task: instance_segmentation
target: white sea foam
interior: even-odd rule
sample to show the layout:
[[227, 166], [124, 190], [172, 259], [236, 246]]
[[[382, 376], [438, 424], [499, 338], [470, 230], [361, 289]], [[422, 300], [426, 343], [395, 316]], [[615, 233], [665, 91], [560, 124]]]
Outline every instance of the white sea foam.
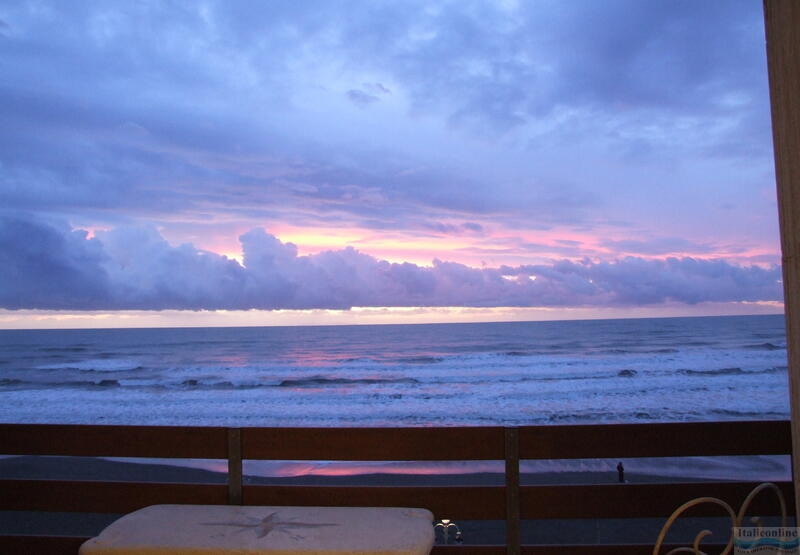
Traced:
[[756, 317], [416, 326], [370, 326], [331, 328], [256, 328], [185, 330], [68, 330], [48, 333], [0, 331], [5, 363], [0, 364], [0, 421], [245, 426], [509, 425], [789, 418], [783, 319], [779, 317]]
[[141, 368], [140, 362], [134, 360], [118, 359], [108, 358], [110, 359], [91, 359], [68, 362], [44, 364], [35, 368], [42, 370], [72, 370], [85, 371], [112, 372], [135, 370]]

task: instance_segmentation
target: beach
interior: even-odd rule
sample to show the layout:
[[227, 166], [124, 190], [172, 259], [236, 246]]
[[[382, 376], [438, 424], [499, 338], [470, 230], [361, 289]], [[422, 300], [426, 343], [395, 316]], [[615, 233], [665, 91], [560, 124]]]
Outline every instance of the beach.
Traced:
[[[123, 462], [87, 457], [25, 457], [0, 458], [0, 475], [9, 479], [53, 479], [214, 484], [226, 483], [223, 473], [182, 466]], [[644, 518], [640, 519], [587, 519], [522, 521], [522, 543], [538, 544], [557, 543], [653, 543], [665, 519]], [[471, 473], [463, 474], [408, 475], [404, 474], [365, 474], [361, 475], [277, 477], [245, 476], [245, 484], [343, 486], [347, 485], [380, 486], [388, 485], [397, 486], [425, 485], [438, 486], [503, 485], [504, 476], [498, 473]], [[0, 511], [0, 534], [36, 534], [93, 536], [120, 516], [89, 513], [52, 513]], [[558, 472], [522, 473], [521, 485], [617, 484], [617, 472]], [[466, 544], [501, 544], [505, 542], [504, 521], [458, 521]], [[687, 539], [701, 527], [709, 527], [722, 535], [729, 525], [724, 519], [706, 518], [690, 518], [680, 522], [675, 529], [676, 540]], [[626, 472], [626, 480], [630, 483], [664, 483], [700, 481], [689, 477], [681, 478]], [[434, 515], [441, 519], [447, 515]]]

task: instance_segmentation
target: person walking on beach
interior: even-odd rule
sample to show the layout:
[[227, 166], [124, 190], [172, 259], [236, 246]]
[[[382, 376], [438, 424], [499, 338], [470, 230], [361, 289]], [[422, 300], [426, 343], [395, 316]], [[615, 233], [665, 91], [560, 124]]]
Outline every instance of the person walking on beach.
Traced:
[[622, 462], [621, 460], [616, 467], [618, 474], [618, 479], [619, 483], [625, 483], [624, 474], [624, 466]]

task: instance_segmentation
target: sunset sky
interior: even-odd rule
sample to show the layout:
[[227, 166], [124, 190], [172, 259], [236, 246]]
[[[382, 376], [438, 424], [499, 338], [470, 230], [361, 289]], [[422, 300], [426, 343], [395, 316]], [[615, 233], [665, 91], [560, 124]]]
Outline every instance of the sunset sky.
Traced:
[[0, 327], [41, 327], [163, 325], [244, 325], [503, 320], [782, 312], [780, 259], [761, 0], [468, 1], [70, 2], [54, 1], [3, 1], [0, 14]]

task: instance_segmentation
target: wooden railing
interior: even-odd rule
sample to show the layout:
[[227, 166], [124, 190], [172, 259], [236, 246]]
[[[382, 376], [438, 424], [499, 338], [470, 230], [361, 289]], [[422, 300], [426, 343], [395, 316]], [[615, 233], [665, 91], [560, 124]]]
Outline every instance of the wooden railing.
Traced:
[[[653, 547], [641, 545], [520, 545], [520, 519], [587, 519], [666, 517], [682, 502], [698, 496], [714, 496], [736, 505], [757, 482], [720, 482], [652, 484], [557, 485], [520, 486], [519, 460], [533, 459], [572, 459], [787, 454], [792, 451], [788, 421], [565, 426], [430, 428], [247, 428], [45, 425], [0, 424], [0, 454], [168, 458], [228, 459], [228, 484], [143, 483], [0, 478], [0, 510], [124, 513], [157, 503], [338, 506], [408, 506], [429, 508], [437, 518], [460, 520], [505, 520], [507, 544], [488, 546], [462, 545], [437, 546], [434, 553], [475, 554], [523, 553], [530, 554], [626, 554], [650, 553]], [[434, 461], [505, 460], [504, 486], [319, 486], [242, 484], [242, 460]], [[85, 538], [33, 536], [0, 536], [0, 553], [74, 553]], [[775, 506], [753, 505], [753, 514], [775, 514]], [[792, 498], [791, 482], [781, 482], [787, 500]]]

